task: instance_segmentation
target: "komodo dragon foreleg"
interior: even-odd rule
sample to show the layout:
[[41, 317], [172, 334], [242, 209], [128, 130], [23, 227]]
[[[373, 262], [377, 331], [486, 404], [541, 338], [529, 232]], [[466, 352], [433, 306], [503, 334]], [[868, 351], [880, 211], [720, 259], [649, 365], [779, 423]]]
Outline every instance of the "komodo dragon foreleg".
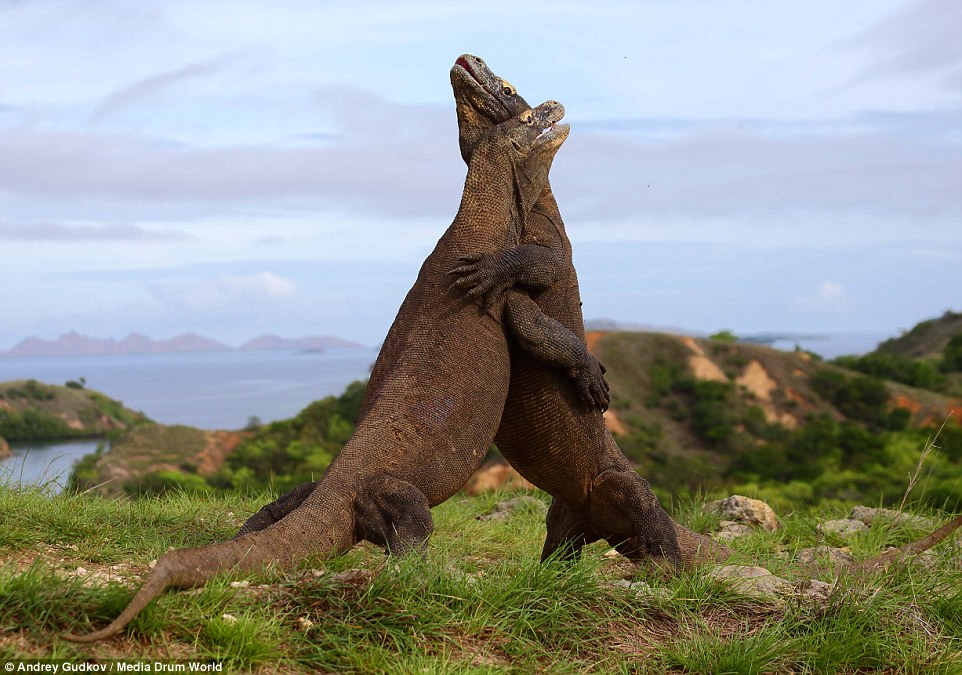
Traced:
[[515, 290], [509, 292], [505, 304], [505, 322], [509, 329], [508, 334], [521, 349], [541, 363], [563, 370], [574, 383], [580, 397], [601, 410], [606, 410], [610, 402], [609, 387], [603, 376], [606, 368], [589, 353], [584, 342], [558, 321], [544, 313], [534, 300], [525, 293]]

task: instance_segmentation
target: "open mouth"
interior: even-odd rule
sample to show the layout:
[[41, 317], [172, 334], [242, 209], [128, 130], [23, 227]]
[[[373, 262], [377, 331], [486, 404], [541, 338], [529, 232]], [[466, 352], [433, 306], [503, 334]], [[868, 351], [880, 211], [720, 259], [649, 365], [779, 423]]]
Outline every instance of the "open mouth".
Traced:
[[477, 74], [473, 71], [468, 60], [461, 56], [456, 61], [455, 65], [460, 67], [468, 73], [474, 80], [480, 84]]

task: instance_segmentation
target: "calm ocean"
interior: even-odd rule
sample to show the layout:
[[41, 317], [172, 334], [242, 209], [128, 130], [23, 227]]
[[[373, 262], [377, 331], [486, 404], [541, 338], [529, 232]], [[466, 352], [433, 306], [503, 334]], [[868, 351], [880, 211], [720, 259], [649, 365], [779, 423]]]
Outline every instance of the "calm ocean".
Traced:
[[[264, 423], [294, 416], [311, 402], [329, 395], [339, 394], [352, 381], [366, 378], [377, 353], [373, 349], [332, 349], [319, 354], [290, 351], [123, 355], [114, 356], [0, 359], [0, 382], [31, 378], [47, 384], [60, 384], [83, 377], [87, 387], [101, 392], [163, 424], [183, 424], [205, 429], [240, 429], [255, 415]], [[83, 455], [93, 451], [98, 443], [87, 441], [47, 445], [13, 445], [14, 456], [0, 462], [0, 480], [28, 483], [54, 481], [64, 483], [70, 466]]]

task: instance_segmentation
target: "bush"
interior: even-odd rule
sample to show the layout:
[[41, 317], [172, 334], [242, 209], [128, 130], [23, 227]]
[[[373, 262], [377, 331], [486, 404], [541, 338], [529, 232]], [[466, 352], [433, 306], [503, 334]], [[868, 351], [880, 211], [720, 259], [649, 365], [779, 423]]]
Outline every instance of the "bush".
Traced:
[[341, 395], [327, 397], [311, 404], [292, 419], [258, 427], [253, 438], [243, 443], [227, 460], [215, 476], [210, 479], [211, 484], [220, 488], [234, 488], [243, 490], [272, 488], [284, 490], [306, 481], [317, 480], [353, 433], [367, 383], [357, 381], [350, 384]]
[[160, 496], [172, 493], [186, 492], [193, 494], [202, 494], [210, 492], [212, 488], [203, 478], [195, 474], [187, 474], [170, 470], [162, 470], [125, 482], [123, 488], [125, 493], [133, 497]]
[[900, 382], [912, 386], [937, 391], [944, 391], [947, 381], [932, 362], [912, 358], [896, 352], [880, 351], [861, 356], [844, 356], [836, 359], [835, 363], [849, 369], [853, 370], [875, 377]]
[[877, 429], [902, 429], [908, 421], [904, 413], [889, 411], [889, 392], [884, 382], [876, 377], [863, 376], [849, 377], [839, 372], [825, 368], [814, 372], [811, 381], [812, 387], [818, 394], [829, 401], [845, 416], [868, 424]]
[[940, 368], [945, 372], [955, 372], [962, 371], [962, 334], [957, 334], [950, 339], [943, 352]]

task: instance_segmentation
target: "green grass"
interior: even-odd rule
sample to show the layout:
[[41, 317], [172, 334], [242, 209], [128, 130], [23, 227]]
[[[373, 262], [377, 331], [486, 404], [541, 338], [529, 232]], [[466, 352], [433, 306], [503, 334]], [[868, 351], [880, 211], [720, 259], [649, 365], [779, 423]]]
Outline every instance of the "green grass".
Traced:
[[[250, 579], [250, 586], [238, 587], [223, 577], [197, 592], [168, 592], [150, 604], [121, 636], [96, 645], [74, 645], [55, 637], [64, 631], [86, 632], [111, 620], [130, 599], [150, 561], [169, 549], [227, 539], [263, 499], [185, 495], [134, 501], [109, 501], [95, 496], [48, 496], [28, 491], [0, 490], [0, 659], [49, 658], [188, 658], [222, 660], [230, 672], [498, 673], [507, 672], [717, 673], [962, 672], [962, 561], [958, 550], [943, 544], [925, 564], [916, 561], [882, 575], [856, 576], [842, 573], [828, 605], [766, 604], [737, 593], [697, 569], [669, 577], [644, 573], [622, 559], [604, 557], [607, 545], [593, 544], [577, 564], [539, 563], [544, 509], [528, 502], [503, 521], [476, 519], [506, 495], [458, 496], [433, 510], [437, 528], [425, 558], [385, 559], [378, 548], [363, 543], [335, 561], [308, 561], [302, 569]], [[734, 563], [759, 564], [790, 580], [806, 578], [793, 559], [800, 548], [828, 543], [814, 526], [821, 520], [844, 516], [849, 505], [839, 504], [825, 512], [780, 513], [783, 529], [775, 533], [758, 533], [736, 541]], [[858, 559], [906, 541], [917, 533], [906, 527], [875, 526], [849, 543]], [[711, 528], [715, 521], [691, 501], [674, 505], [674, 516], [696, 529]], [[636, 576], [654, 588], [653, 596], [609, 584], [610, 580]], [[78, 567], [128, 580], [104, 582], [72, 576]], [[338, 571], [365, 569], [371, 573], [340, 579]], [[819, 578], [836, 581], [830, 571]]]

